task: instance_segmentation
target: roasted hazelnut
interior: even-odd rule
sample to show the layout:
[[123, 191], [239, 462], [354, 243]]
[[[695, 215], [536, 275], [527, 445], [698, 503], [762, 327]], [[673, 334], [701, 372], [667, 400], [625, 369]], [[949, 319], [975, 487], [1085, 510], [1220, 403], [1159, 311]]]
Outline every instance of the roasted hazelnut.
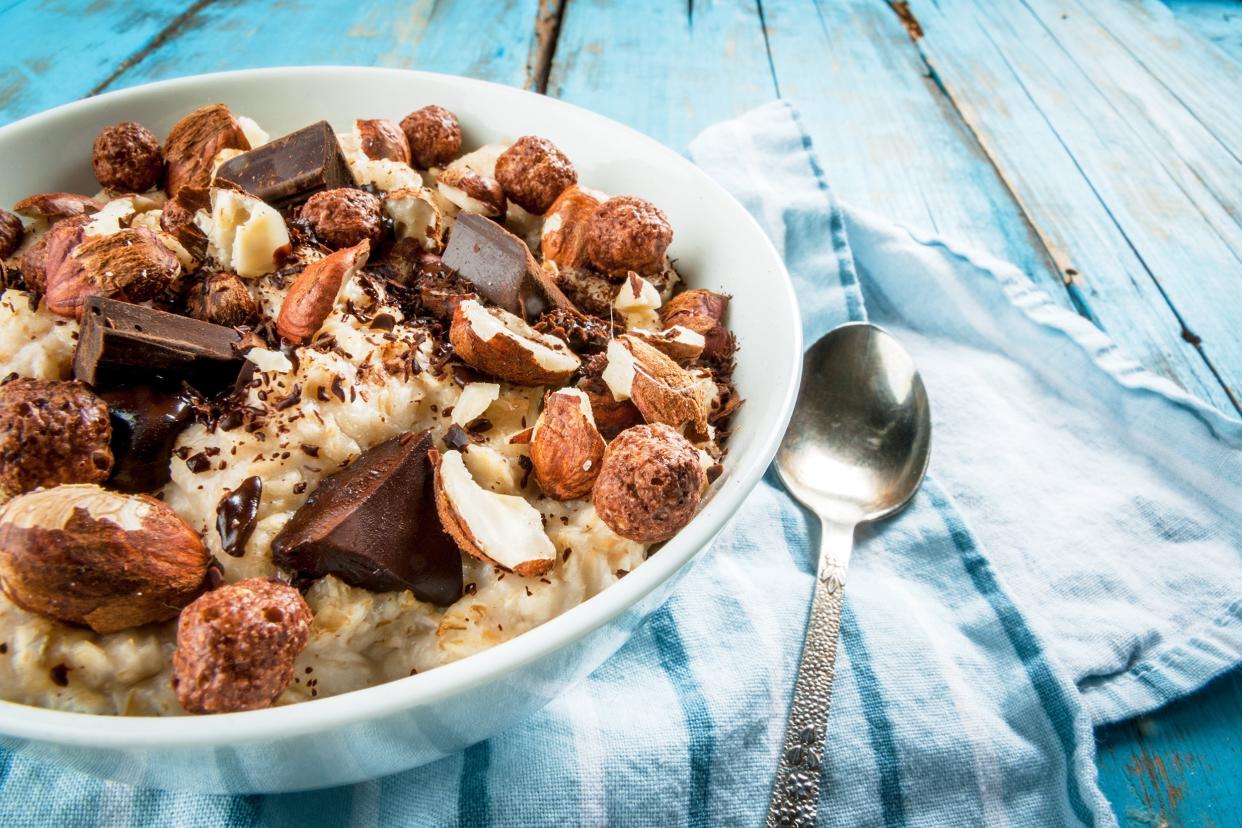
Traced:
[[620, 288], [600, 274], [587, 268], [575, 267], [562, 267], [555, 270], [555, 280], [557, 285], [574, 304], [578, 308], [586, 313], [606, 319], [612, 315], [612, 307]]
[[190, 187], [183, 187], [174, 198], [167, 199], [160, 214], [160, 227], [178, 241], [193, 259], [200, 261], [206, 257], [208, 246], [208, 239], [204, 232], [195, 222], [195, 214], [200, 210], [210, 210], [210, 190]]
[[505, 214], [507, 207], [507, 200], [499, 183], [494, 179], [481, 174], [467, 166], [453, 166], [441, 171], [437, 181], [437, 189], [442, 196], [465, 212], [498, 219]]
[[237, 275], [229, 272], [210, 273], [192, 287], [186, 301], [186, 309], [189, 316], [219, 325], [230, 327], [246, 324], [254, 320], [258, 314], [258, 307], [246, 286]]
[[495, 176], [509, 199], [531, 213], [542, 215], [566, 188], [576, 183], [577, 174], [571, 162], [553, 143], [542, 137], [528, 135], [518, 139], [498, 157], [495, 166]]
[[5, 259], [14, 254], [20, 246], [24, 236], [24, 227], [20, 219], [12, 213], [0, 209], [0, 259]]
[[101, 203], [90, 197], [78, 194], [61, 192], [52, 192], [33, 195], [23, 199], [14, 205], [14, 212], [47, 225], [53, 225], [63, 220], [96, 213], [103, 207]]
[[296, 588], [273, 579], [252, 577], [205, 593], [182, 610], [178, 624], [176, 649], [173, 656], [174, 686], [180, 705], [190, 713], [217, 713], [265, 708], [275, 702], [292, 681], [295, 658], [308, 644], [313, 613]]
[[217, 155], [224, 149], [247, 151], [252, 148], [241, 124], [225, 104], [212, 104], [197, 109], [185, 116], [171, 128], [165, 146], [165, 157], [167, 161], [165, 188], [170, 197], [175, 197], [183, 187], [205, 188], [210, 185]]
[[136, 122], [126, 121], [107, 127], [101, 131], [94, 143], [92, 155], [92, 165], [96, 179], [103, 187], [115, 191], [141, 193], [156, 187], [163, 171], [164, 159], [158, 138], [147, 128]]
[[663, 264], [664, 255], [672, 241], [673, 231], [664, 213], [648, 201], [631, 196], [621, 196], [608, 199], [592, 215], [587, 231], [586, 252], [591, 264], [613, 277], [624, 277], [628, 271], [634, 271], [641, 275], [660, 269]]
[[580, 380], [576, 387], [585, 393], [590, 403], [597, 427], [604, 438], [608, 440], [614, 439], [618, 434], [631, 427], [641, 424], [643, 420], [642, 415], [631, 400], [617, 400], [603, 379], [598, 376], [588, 376]]
[[411, 161], [408, 141], [403, 131], [391, 121], [386, 119], [358, 119], [356, 123], [362, 151], [369, 158], [375, 160], [385, 159], [407, 164]]
[[[77, 316], [85, 299], [90, 296], [104, 296], [132, 302], [143, 302], [159, 296], [181, 274], [180, 264], [175, 255], [146, 227], [131, 227], [103, 236], [86, 237], [70, 249], [70, 254], [57, 258], [58, 249], [49, 248], [46, 266], [46, 301], [49, 310], [59, 315]], [[60, 224], [52, 232], [60, 230]]]
[[0, 494], [10, 497], [36, 488], [68, 483], [92, 483], [107, 480], [113, 465], [113, 456], [110, 449], [111, 432], [107, 405], [81, 382], [18, 378], [0, 386]]
[[364, 190], [349, 188], [338, 188], [313, 194], [302, 208], [302, 217], [309, 222], [317, 237], [332, 249], [351, 247], [365, 240], [376, 246], [380, 240], [384, 229], [380, 199]]
[[210, 557], [197, 535], [170, 507], [150, 496], [115, 493], [93, 484], [69, 484], [22, 494], [0, 508], [0, 586], [13, 602], [24, 609], [65, 622], [84, 624], [100, 634], [170, 619], [201, 590]]
[[445, 165], [461, 153], [462, 131], [457, 117], [447, 109], [436, 105], [430, 105], [410, 113], [401, 121], [400, 126], [408, 141], [413, 166], [422, 169]]
[[684, 327], [704, 337], [703, 359], [718, 365], [726, 364], [731, 361], [736, 349], [735, 338], [722, 322], [730, 300], [730, 296], [699, 288], [687, 290], [675, 296], [661, 308], [660, 313], [662, 322], [666, 330], [678, 326]]
[[654, 543], [667, 540], [683, 528], [694, 516], [699, 506], [706, 479], [697, 450], [674, 428], [659, 423], [635, 426], [622, 432], [607, 447], [600, 473], [593, 490], [593, 502], [598, 515], [614, 531], [623, 537], [643, 543]]

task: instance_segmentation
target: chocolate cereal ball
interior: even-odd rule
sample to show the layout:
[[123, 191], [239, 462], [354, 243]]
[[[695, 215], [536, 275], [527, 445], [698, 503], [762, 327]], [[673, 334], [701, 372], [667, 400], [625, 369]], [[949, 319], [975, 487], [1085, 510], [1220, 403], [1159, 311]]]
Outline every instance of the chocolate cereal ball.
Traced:
[[159, 141], [153, 133], [139, 123], [128, 121], [104, 128], [98, 136], [93, 146], [92, 163], [94, 173], [99, 183], [105, 188], [116, 191], [140, 193], [152, 189], [158, 185], [164, 166], [164, 158]]
[[457, 117], [450, 111], [437, 105], [429, 105], [409, 114], [401, 121], [400, 126], [408, 141], [414, 168], [424, 169], [447, 164], [460, 154], [462, 142], [462, 131]]
[[589, 262], [595, 267], [614, 278], [624, 277], [627, 271], [633, 271], [641, 275], [662, 269], [664, 255], [672, 241], [673, 231], [664, 213], [649, 202], [633, 196], [621, 196], [608, 199], [592, 215], [587, 231], [586, 251]]
[[112, 435], [107, 404], [81, 382], [18, 378], [0, 386], [0, 494], [11, 497], [41, 487], [50, 487], [66, 483], [101, 483], [109, 477], [113, 464], [110, 442]]
[[498, 157], [495, 166], [495, 176], [509, 199], [529, 212], [541, 215], [546, 212], [563, 190], [577, 182], [577, 174], [570, 160], [551, 142], [544, 138], [528, 135], [518, 139]]
[[382, 204], [379, 198], [363, 190], [348, 188], [339, 188], [315, 193], [303, 206], [301, 216], [309, 222], [317, 237], [325, 244], [335, 250], [353, 246], [367, 239], [374, 247], [379, 241], [383, 232]]
[[593, 503], [600, 518], [614, 531], [623, 537], [643, 543], [654, 543], [669, 539], [688, 523], [697, 511], [707, 481], [695, 447], [672, 427], [657, 423], [631, 427], [620, 433], [607, 447], [599, 476], [593, 490]]

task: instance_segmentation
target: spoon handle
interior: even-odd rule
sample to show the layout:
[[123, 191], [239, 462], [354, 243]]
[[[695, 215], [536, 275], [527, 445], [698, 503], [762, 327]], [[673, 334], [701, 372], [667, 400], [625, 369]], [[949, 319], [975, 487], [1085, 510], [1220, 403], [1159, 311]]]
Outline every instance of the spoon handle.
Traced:
[[789, 716], [766, 821], [766, 828], [815, 826], [819, 796], [820, 775], [847, 569], [853, 542], [854, 527], [821, 519], [821, 547], [809, 621], [803, 647]]

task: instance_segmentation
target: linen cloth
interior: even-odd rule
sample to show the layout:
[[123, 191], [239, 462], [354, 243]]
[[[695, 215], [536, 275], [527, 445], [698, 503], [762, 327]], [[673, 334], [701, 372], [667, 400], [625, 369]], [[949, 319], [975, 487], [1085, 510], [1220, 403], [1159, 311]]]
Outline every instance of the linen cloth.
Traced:
[[[868, 317], [892, 330], [914, 354], [927, 383], [935, 424], [930, 477], [909, 508], [893, 520], [859, 530], [847, 591], [820, 807], [821, 825], [1107, 825], [1116, 822], [1096, 783], [1092, 726], [1125, 718], [1191, 691], [1242, 659], [1242, 427], [1127, 360], [1097, 328], [1059, 307], [1012, 266], [837, 205], [792, 108], [778, 102], [706, 131], [690, 146], [691, 157], [736, 195], [770, 234], [796, 282], [808, 343], [838, 323]], [[817, 530], [769, 474], [720, 538], [626, 647], [589, 679], [525, 723], [432, 766], [346, 788], [283, 796], [213, 797], [130, 789], [6, 754], [0, 757], [0, 821], [5, 824], [748, 825], [762, 824], [809, 603]]]

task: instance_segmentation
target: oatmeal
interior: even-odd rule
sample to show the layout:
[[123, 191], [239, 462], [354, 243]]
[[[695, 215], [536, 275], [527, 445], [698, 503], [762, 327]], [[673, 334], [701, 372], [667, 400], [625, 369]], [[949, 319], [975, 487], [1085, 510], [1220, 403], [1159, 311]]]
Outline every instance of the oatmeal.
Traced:
[[666, 255], [674, 230], [658, 207], [633, 196], [612, 197], [583, 187], [569, 158], [548, 140], [532, 136], [463, 152], [460, 126], [451, 111], [429, 106], [400, 121], [360, 120], [340, 136], [324, 121], [271, 141], [256, 122], [214, 104], [186, 115], [163, 141], [131, 121], [104, 129], [93, 147], [100, 194], [37, 194], [0, 213], [0, 418], [0, 698], [39, 706], [103, 714], [166, 715], [251, 709], [339, 694], [433, 669], [519, 635], [593, 596], [631, 571], [692, 518], [722, 462], [728, 417], [740, 402], [730, 380], [735, 343], [724, 324], [727, 296], [685, 287]]

